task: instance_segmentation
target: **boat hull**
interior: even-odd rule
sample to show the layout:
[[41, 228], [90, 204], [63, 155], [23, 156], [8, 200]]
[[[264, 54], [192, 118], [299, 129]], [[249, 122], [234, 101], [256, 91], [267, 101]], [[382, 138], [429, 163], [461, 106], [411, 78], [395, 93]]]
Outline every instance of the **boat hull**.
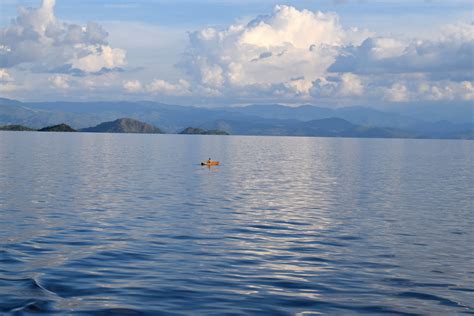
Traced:
[[220, 163], [216, 161], [214, 162], [208, 162], [204, 163], [206, 162], [201, 162], [201, 165], [204, 166], [218, 166], [219, 164]]

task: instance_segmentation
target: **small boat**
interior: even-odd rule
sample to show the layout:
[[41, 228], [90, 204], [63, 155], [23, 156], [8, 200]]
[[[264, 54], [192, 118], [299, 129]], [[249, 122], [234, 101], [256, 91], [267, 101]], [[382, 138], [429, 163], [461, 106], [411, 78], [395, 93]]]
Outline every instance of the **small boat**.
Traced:
[[217, 161], [208, 161], [204, 162], [201, 162], [201, 165], [204, 166], [218, 166], [219, 164], [219, 162]]

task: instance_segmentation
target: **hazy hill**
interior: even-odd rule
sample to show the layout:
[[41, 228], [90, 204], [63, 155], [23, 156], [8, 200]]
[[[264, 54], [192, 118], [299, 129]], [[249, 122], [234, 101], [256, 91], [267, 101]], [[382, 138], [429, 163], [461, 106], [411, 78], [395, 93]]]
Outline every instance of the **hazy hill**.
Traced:
[[46, 126], [60, 124], [65, 122], [74, 127], [84, 127], [97, 124], [104, 120], [92, 114], [76, 113], [72, 113], [61, 111], [51, 111], [40, 109], [30, 108], [25, 104], [17, 101], [5, 99], [0, 99], [0, 125], [22, 125], [34, 128], [40, 128]]
[[[303, 135], [322, 134], [321, 130], [316, 133], [314, 126], [308, 126], [307, 122], [332, 118], [342, 119], [357, 126], [349, 135], [370, 135], [384, 137], [407, 137], [430, 138], [473, 138], [474, 124], [472, 118], [472, 105], [462, 104], [458, 107], [444, 107], [434, 104], [432, 113], [429, 106], [423, 107], [423, 110], [407, 109], [402, 111], [403, 106], [398, 107], [396, 112], [394, 107], [383, 111], [365, 107], [327, 108], [305, 105], [297, 107], [291, 107], [275, 104], [209, 109], [165, 104], [147, 101], [133, 102], [46, 102], [24, 103], [13, 100], [0, 99], [0, 125], [23, 125], [35, 128], [64, 122], [76, 129], [94, 126], [105, 121], [112, 121], [123, 116], [157, 126], [170, 133], [177, 133], [190, 126], [210, 130], [221, 130], [236, 135]], [[438, 120], [443, 114], [453, 120]], [[456, 115], [449, 115], [446, 112], [451, 110]], [[405, 114], [415, 112], [413, 117]]]
[[422, 102], [412, 103], [408, 102], [396, 104], [387, 105], [382, 108], [383, 111], [390, 114], [399, 114], [428, 122], [448, 121], [454, 124], [474, 124], [474, 101], [459, 101], [454, 105], [449, 103], [439, 102]]
[[277, 104], [258, 105], [230, 108], [225, 110], [238, 113], [244, 115], [251, 115], [269, 119], [294, 119], [302, 121], [308, 121], [326, 118], [335, 117], [341, 118], [355, 124], [367, 126], [399, 129], [406, 130], [421, 137], [436, 137], [449, 138], [459, 134], [467, 134], [473, 130], [474, 122], [474, 105], [470, 102], [461, 102], [455, 106], [439, 103], [423, 104], [398, 104], [387, 107], [383, 110], [379, 110], [367, 107], [357, 106], [338, 108], [333, 109], [306, 105], [295, 107], [290, 107]]
[[194, 135], [229, 135], [229, 133], [224, 131], [218, 130], [206, 130], [199, 128], [188, 127], [179, 133], [179, 134]]
[[80, 130], [82, 132], [110, 133], [147, 133], [152, 134], [163, 133], [160, 129], [152, 125], [128, 118], [121, 118], [114, 121], [102, 123], [94, 127], [85, 128]]
[[230, 108], [229, 111], [247, 115], [251, 115], [271, 119], [294, 119], [304, 121], [308, 121], [326, 118], [336, 117], [344, 119], [356, 124], [374, 126], [379, 126], [399, 128], [413, 128], [424, 121], [395, 113], [389, 113], [365, 107], [358, 106], [333, 109], [305, 105], [297, 107], [291, 107], [275, 104], [269, 104], [267, 105], [252, 105], [244, 107], [240, 107]]
[[263, 119], [251, 121], [225, 120], [220, 120], [209, 123], [203, 126], [204, 128], [217, 129], [225, 131], [231, 134], [244, 135], [263, 135], [276, 136], [280, 135], [295, 136], [309, 136], [332, 137], [379, 137], [384, 138], [403, 137], [415, 137], [416, 135], [405, 131], [391, 128], [370, 127], [354, 124], [346, 120], [338, 118], [328, 118], [303, 122], [296, 120], [285, 120]]
[[[242, 117], [243, 115], [231, 113], [227, 111], [176, 105], [171, 105], [154, 102], [144, 101], [137, 102], [47, 102], [25, 103], [24, 105], [32, 109], [51, 112], [63, 111], [70, 114], [76, 119], [88, 117], [90, 122], [85, 122], [81, 121], [80, 124], [74, 126], [83, 128], [95, 125], [101, 122], [114, 120], [121, 117], [128, 117], [151, 124], [159, 126], [168, 132], [178, 132], [189, 126], [198, 126], [211, 120], [228, 118], [233, 116], [238, 117]], [[2, 122], [0, 117], [0, 124]]]
[[21, 125], [6, 125], [4, 126], [0, 126], [0, 130], [9, 131], [35, 131], [34, 129]]
[[75, 132], [77, 131], [69, 126], [70, 125], [64, 124], [57, 124], [59, 125], [48, 126], [40, 129], [37, 131], [44, 132]]

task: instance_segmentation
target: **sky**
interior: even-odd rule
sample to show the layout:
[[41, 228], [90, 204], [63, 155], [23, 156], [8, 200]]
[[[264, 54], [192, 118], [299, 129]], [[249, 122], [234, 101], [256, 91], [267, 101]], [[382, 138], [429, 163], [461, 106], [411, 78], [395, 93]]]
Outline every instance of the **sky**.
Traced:
[[41, 0], [18, 1], [0, 0], [0, 96], [27, 101], [42, 101], [149, 100], [177, 104], [201, 106], [228, 106], [260, 103], [311, 104], [334, 107], [357, 105], [373, 106], [386, 104], [440, 102], [447, 105], [472, 101], [474, 97], [473, 61], [474, 35], [474, 9], [472, 0], [310, 0], [288, 1], [258, 0], [155, 0], [151, 1]]

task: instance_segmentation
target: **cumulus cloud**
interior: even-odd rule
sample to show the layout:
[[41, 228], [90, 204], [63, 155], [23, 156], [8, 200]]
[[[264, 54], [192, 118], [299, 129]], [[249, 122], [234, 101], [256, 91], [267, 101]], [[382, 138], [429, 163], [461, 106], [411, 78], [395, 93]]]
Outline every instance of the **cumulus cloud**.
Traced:
[[[127, 30], [128, 37], [137, 35], [133, 45], [143, 67], [133, 73], [134, 79], [122, 71], [127, 62], [125, 50], [111, 47], [106, 40], [110, 37], [101, 25], [93, 22], [78, 25], [60, 21], [54, 14], [54, 0], [44, 0], [40, 8], [20, 8], [18, 17], [8, 26], [0, 29], [0, 79], [2, 91], [16, 89], [11, 73], [17, 78], [31, 78], [31, 72], [45, 79], [41, 85], [35, 83], [38, 91], [50, 87], [52, 91], [68, 89], [68, 94], [86, 89], [87, 96], [111, 93], [129, 93], [128, 97], [180, 97], [184, 100], [195, 97], [232, 103], [257, 102], [311, 102], [321, 100], [335, 104], [393, 102], [421, 100], [473, 100], [473, 76], [474, 24], [460, 23], [447, 25], [441, 29], [436, 38], [424, 39], [381, 35], [355, 27], [343, 27], [337, 14], [299, 9], [284, 5], [277, 6], [267, 15], [258, 16], [248, 22], [240, 22], [221, 28], [210, 27], [188, 33], [188, 44], [178, 67], [186, 73], [178, 81], [171, 79], [155, 68], [155, 63], [168, 64], [158, 55], [150, 53], [149, 40], [166, 38], [161, 32], [151, 32], [142, 24]], [[174, 32], [159, 44], [178, 36]], [[114, 42], [123, 36], [122, 31], [115, 34]], [[162, 73], [162, 78], [151, 80], [156, 73]], [[112, 24], [108, 24], [110, 29], [117, 30]], [[181, 41], [174, 46], [185, 45]]]
[[0, 93], [8, 93], [19, 90], [21, 87], [21, 86], [8, 82], [0, 84]]
[[385, 89], [385, 93], [384, 95], [387, 100], [394, 102], [399, 102], [408, 101], [409, 99], [409, 95], [408, 88], [402, 83], [394, 83], [393, 85], [388, 88]]
[[13, 79], [9, 72], [5, 69], [0, 68], [0, 82], [4, 83], [7, 82], [13, 81]]
[[298, 10], [294, 7], [281, 5], [283, 6], [276, 6], [272, 15], [260, 17], [250, 22], [242, 31], [239, 37], [240, 44], [266, 48], [279, 47], [284, 47], [287, 43], [296, 48], [307, 50], [313, 45], [324, 45], [339, 46], [343, 43], [344, 32], [338, 21], [338, 17], [334, 14], [318, 12], [312, 12], [308, 10]]
[[190, 85], [187, 81], [182, 79], [178, 80], [178, 82], [174, 84], [166, 81], [165, 80], [155, 79], [145, 87], [147, 91], [153, 93], [159, 93], [167, 95], [175, 95], [173, 96], [187, 95], [190, 93], [189, 88], [190, 90]]
[[410, 80], [397, 81], [386, 87], [380, 87], [373, 92], [376, 93], [381, 93], [383, 99], [393, 102], [401, 102], [417, 100], [420, 101], [470, 101], [474, 100], [474, 84], [470, 81], [466, 81], [458, 82], [446, 80], [434, 82], [419, 78]]
[[146, 92], [154, 94], [159, 94], [173, 96], [183, 96], [191, 94], [191, 86], [189, 82], [183, 79], [178, 80], [175, 84], [161, 79], [155, 79], [149, 83], [144, 85], [138, 80], [127, 80], [123, 82], [123, 88], [128, 92], [133, 93]]
[[357, 76], [353, 74], [349, 73], [344, 73], [341, 77], [341, 83], [340, 85], [339, 92], [341, 96], [358, 96], [362, 95], [364, 91], [364, 87], [361, 79]]
[[362, 79], [358, 76], [351, 73], [344, 73], [344, 74], [328, 76], [319, 78], [313, 82], [313, 84], [310, 90], [311, 95], [316, 98], [321, 97], [335, 97], [339, 98], [354, 97], [358, 97], [364, 94], [364, 84]]
[[78, 69], [85, 72], [91, 73], [95, 73], [99, 72], [103, 69], [112, 69], [119, 65], [125, 65], [125, 51], [118, 49], [114, 49], [109, 46], [105, 45], [101, 45], [97, 46], [86, 46], [82, 48], [88, 53], [84, 57], [80, 57], [72, 60], [72, 69]]
[[143, 90], [141, 82], [137, 80], [128, 80], [123, 82], [123, 88], [128, 92], [133, 92], [131, 93], [138, 92], [139, 92]]
[[227, 93], [242, 92], [245, 87], [255, 89], [259, 87], [265, 90], [269, 85], [291, 91], [299, 95], [307, 95], [314, 80], [324, 75], [327, 69], [335, 60], [341, 47], [351, 44], [358, 45], [367, 33], [356, 28], [345, 29], [341, 26], [338, 16], [332, 13], [313, 12], [308, 10], [299, 10], [290, 6], [281, 5], [275, 7], [272, 14], [258, 17], [247, 24], [236, 24], [222, 30], [208, 28], [190, 33], [190, 46], [182, 65], [189, 75], [203, 87]]
[[313, 84], [311, 81], [306, 80], [303, 78], [299, 79], [298, 78], [291, 80], [288, 82], [284, 83], [284, 86], [289, 89], [293, 91], [294, 93], [302, 95], [308, 95], [311, 88], [312, 88]]
[[459, 99], [461, 100], [470, 101], [474, 100], [474, 85], [471, 81], [455, 82], [446, 81], [444, 82], [436, 82], [432, 83], [428, 82], [423, 82], [419, 83], [414, 92], [417, 94], [419, 99], [428, 100], [438, 101], [443, 100], [455, 100]]
[[[299, 10], [290, 6], [281, 5], [275, 7], [271, 14], [260, 16], [245, 24], [233, 24], [223, 29], [207, 28], [189, 34], [189, 46], [181, 65], [190, 77], [200, 88], [192, 91], [211, 96], [227, 96], [231, 98], [270, 97], [297, 99], [340, 98], [344, 99], [369, 97], [375, 99], [399, 102], [416, 99], [438, 98], [465, 99], [467, 94], [461, 91], [466, 82], [472, 82], [472, 64], [474, 28], [473, 24], [457, 24], [444, 27], [437, 39], [426, 40], [378, 36], [374, 33], [354, 27], [343, 28], [336, 14]], [[419, 91], [418, 87], [427, 81], [430, 85], [431, 97]], [[442, 89], [442, 84], [433, 84], [437, 81], [442, 82], [447, 88]]]
[[108, 91], [111, 89], [117, 89], [122, 87], [121, 83], [120, 74], [116, 72], [105, 72], [97, 75], [80, 78], [80, 80], [76, 80], [76, 84], [79, 84], [86, 89], [90, 91]]
[[49, 82], [50, 82], [52, 87], [60, 89], [67, 89], [70, 87], [68, 81], [67, 77], [63, 75], [54, 75], [56, 76], [52, 76], [49, 78]]
[[14, 79], [12, 75], [5, 69], [0, 68], [0, 93], [8, 93], [19, 89], [18, 85], [14, 83]]
[[54, 14], [55, 0], [43, 0], [42, 6], [38, 8], [20, 8], [18, 17], [12, 21], [10, 25], [0, 29], [0, 67], [8, 68], [20, 65], [30, 67], [32, 71], [41, 72], [95, 73], [107, 69], [119, 68], [126, 65], [125, 50], [110, 47], [107, 42], [108, 33], [98, 24], [91, 22], [84, 26], [66, 23], [57, 19]]
[[342, 53], [337, 57], [335, 62], [328, 70], [334, 72], [351, 72], [359, 74], [376, 74], [389, 73], [393, 74], [408, 73], [425, 73], [435, 80], [447, 79], [457, 81], [472, 80], [472, 74], [474, 46], [474, 26], [470, 24], [459, 24], [446, 27], [438, 40], [425, 40], [413, 39], [404, 41], [393, 38], [372, 37], [367, 39], [360, 45], [346, 47]]

